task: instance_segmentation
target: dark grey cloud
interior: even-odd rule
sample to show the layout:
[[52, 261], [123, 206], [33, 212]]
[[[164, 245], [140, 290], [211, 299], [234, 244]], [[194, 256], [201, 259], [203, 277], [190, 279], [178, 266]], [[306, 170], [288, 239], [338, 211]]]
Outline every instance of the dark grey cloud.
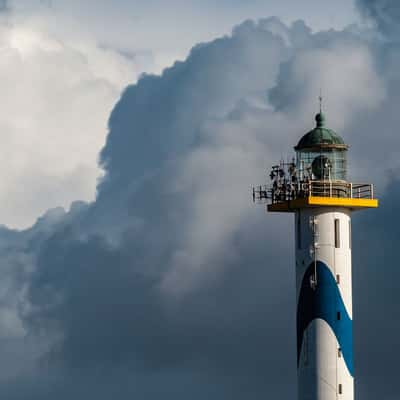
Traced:
[[[381, 73], [394, 69], [397, 59], [388, 49], [357, 32], [313, 32], [300, 20], [288, 27], [275, 18], [254, 22], [248, 21], [235, 28], [232, 35], [195, 46], [186, 61], [178, 62], [159, 76], [146, 75], [125, 90], [110, 117], [108, 138], [99, 160], [106, 174], [98, 186], [97, 200], [91, 204], [75, 203], [68, 214], [58, 208], [49, 212], [30, 229], [19, 233], [3, 228], [0, 232], [2, 283], [0, 297], [0, 326], [9, 329], [9, 335], [0, 340], [0, 349], [8, 347], [15, 358], [7, 378], [0, 378], [0, 396], [8, 399], [127, 398], [226, 399], [294, 398], [296, 392], [294, 267], [292, 217], [264, 215], [263, 210], [251, 204], [250, 185], [265, 180], [265, 168], [286, 156], [299, 137], [312, 125], [320, 86], [326, 91], [328, 120], [354, 147], [352, 168], [357, 177], [379, 180], [378, 189], [384, 193], [381, 210], [357, 216], [354, 231], [356, 361], [358, 393], [367, 400], [396, 398], [396, 359], [400, 353], [393, 346], [398, 335], [396, 292], [396, 213], [399, 193], [390, 190], [397, 182], [387, 171], [396, 169], [398, 137], [390, 133], [398, 121], [395, 109], [387, 107], [396, 96], [397, 75]], [[364, 122], [375, 117], [386, 122], [379, 131], [384, 139], [385, 157], [378, 169], [373, 163], [384, 158], [377, 151], [376, 125]], [[378, 55], [385, 54], [392, 62], [382, 63]], [[381, 312], [386, 309], [393, 317], [389, 319]]]
[[362, 14], [376, 24], [377, 28], [384, 34], [396, 39], [397, 41], [400, 32], [399, 28], [400, 14], [400, 4], [395, 0], [356, 0], [356, 3]]

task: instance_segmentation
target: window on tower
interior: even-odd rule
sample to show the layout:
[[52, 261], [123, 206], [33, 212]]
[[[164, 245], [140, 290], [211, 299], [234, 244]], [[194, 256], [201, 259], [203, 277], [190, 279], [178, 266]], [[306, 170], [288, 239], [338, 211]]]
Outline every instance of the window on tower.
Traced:
[[334, 224], [335, 243], [335, 248], [340, 248], [340, 221], [339, 219], [335, 219]]
[[300, 250], [302, 248], [301, 231], [301, 219], [300, 210], [297, 214], [296, 228], [297, 244], [297, 248]]

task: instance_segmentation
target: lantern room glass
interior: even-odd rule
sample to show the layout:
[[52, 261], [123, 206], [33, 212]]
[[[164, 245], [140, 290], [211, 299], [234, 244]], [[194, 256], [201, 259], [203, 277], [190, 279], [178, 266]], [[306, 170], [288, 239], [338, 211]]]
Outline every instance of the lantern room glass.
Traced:
[[297, 170], [299, 171], [300, 179], [302, 180], [306, 178], [313, 180], [345, 181], [347, 180], [347, 150], [343, 149], [325, 149], [315, 150], [305, 149], [296, 151], [297, 159]]

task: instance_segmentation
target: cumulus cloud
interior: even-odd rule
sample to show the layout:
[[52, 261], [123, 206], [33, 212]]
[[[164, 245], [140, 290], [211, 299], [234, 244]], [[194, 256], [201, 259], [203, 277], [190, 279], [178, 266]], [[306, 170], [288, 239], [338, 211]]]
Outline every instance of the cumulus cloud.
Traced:
[[[388, 105], [397, 97], [397, 75], [382, 73], [395, 67], [397, 55], [362, 30], [312, 32], [301, 20], [289, 26], [273, 18], [257, 22], [247, 21], [234, 29], [233, 34], [194, 47], [185, 62], [178, 62], [158, 76], [148, 74], [126, 88], [110, 115], [108, 136], [99, 160], [105, 174], [98, 185], [96, 199], [90, 203], [74, 203], [68, 213], [58, 208], [47, 213], [31, 228], [19, 233], [5, 228], [0, 232], [3, 285], [0, 289], [0, 325], [8, 335], [0, 339], [0, 352], [8, 342], [15, 357], [9, 375], [0, 382], [0, 395], [7, 399], [86, 398], [106, 399], [110, 397], [155, 399], [160, 397], [225, 399], [294, 398], [296, 391], [295, 372], [295, 314], [292, 217], [264, 215], [262, 209], [251, 205], [250, 188], [253, 183], [263, 183], [267, 168], [281, 158], [291, 157], [291, 147], [312, 126], [320, 85], [326, 94], [327, 121], [354, 147], [351, 167], [357, 177], [379, 179], [381, 192], [397, 182], [387, 171], [396, 169], [397, 137], [387, 132], [396, 125], [398, 115]], [[354, 230], [356, 355], [359, 393], [367, 400], [376, 398], [381, 391], [388, 399], [396, 394], [396, 368], [388, 368], [384, 381], [381, 373], [383, 360], [391, 367], [396, 357], [386, 357], [400, 327], [394, 317], [389, 322], [379, 311], [386, 308], [383, 293], [388, 293], [392, 315], [397, 313], [394, 284], [399, 273], [395, 266], [389, 268], [392, 279], [387, 280], [379, 267], [393, 264], [396, 227], [388, 228], [388, 220], [396, 214], [396, 200], [382, 202], [391, 205], [364, 218], [357, 218]], [[377, 153], [377, 132], [372, 120], [380, 118], [386, 156]], [[385, 341], [377, 341], [373, 333], [379, 328], [385, 330]], [[377, 169], [372, 163], [384, 158], [385, 162]], [[382, 64], [382, 53], [392, 62]], [[375, 227], [370, 236], [368, 226]]]
[[1, 52], [0, 73], [2, 77], [0, 128], [2, 133], [2, 145], [0, 149], [0, 167], [3, 172], [0, 187], [0, 200], [2, 204], [0, 219], [4, 224], [20, 228], [29, 226], [48, 208], [60, 205], [67, 207], [75, 199], [92, 200], [95, 194], [96, 179], [102, 173], [97, 165], [98, 152], [103, 145], [107, 131], [107, 118], [122, 89], [127, 83], [135, 80], [139, 72], [134, 60], [108, 49], [104, 49], [89, 41], [69, 42], [52, 37], [26, 20], [12, 14], [0, 22], [0, 40]]

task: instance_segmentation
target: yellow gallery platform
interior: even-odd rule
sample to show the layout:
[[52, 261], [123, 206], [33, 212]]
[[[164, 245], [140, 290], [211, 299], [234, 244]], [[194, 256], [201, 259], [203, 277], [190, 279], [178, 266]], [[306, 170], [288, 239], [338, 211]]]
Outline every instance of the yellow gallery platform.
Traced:
[[288, 200], [280, 202], [276, 202], [267, 206], [267, 210], [270, 212], [294, 212], [299, 209], [314, 207], [342, 207], [349, 208], [354, 210], [370, 208], [377, 208], [379, 204], [378, 199], [350, 198], [328, 197], [324, 197], [308, 196], [310, 197], [299, 198], [292, 200]]

